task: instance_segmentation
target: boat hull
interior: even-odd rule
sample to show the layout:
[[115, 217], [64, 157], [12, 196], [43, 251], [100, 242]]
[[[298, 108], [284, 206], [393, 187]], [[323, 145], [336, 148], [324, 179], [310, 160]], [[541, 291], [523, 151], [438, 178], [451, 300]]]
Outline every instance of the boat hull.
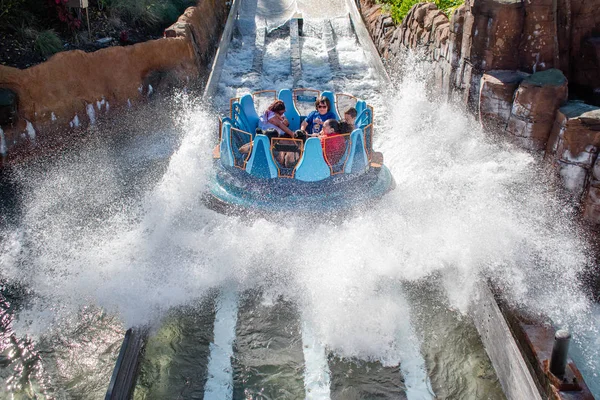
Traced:
[[371, 203], [379, 199], [395, 187], [395, 182], [388, 168], [384, 166], [380, 168], [372, 168], [361, 174], [341, 174], [316, 182], [304, 182], [294, 179], [279, 178], [275, 179], [263, 179], [257, 178], [240, 169], [224, 167], [218, 161], [215, 165], [216, 171], [203, 198], [206, 204], [211, 208], [224, 213], [245, 213], [249, 212], [270, 213], [293, 212], [303, 214], [325, 214], [346, 212]]

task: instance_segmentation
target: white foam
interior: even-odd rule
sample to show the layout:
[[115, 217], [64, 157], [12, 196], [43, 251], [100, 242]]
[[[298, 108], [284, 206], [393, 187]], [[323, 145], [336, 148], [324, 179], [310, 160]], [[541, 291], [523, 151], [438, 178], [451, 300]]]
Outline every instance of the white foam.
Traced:
[[235, 338], [235, 330], [237, 321], [238, 305], [237, 295], [235, 291], [225, 287], [217, 300], [216, 307], [217, 311], [215, 319], [213, 341], [210, 345], [210, 353], [208, 361], [208, 366], [207, 379], [204, 392], [204, 399], [213, 400], [223, 400], [232, 399], [233, 395], [233, 368], [231, 362], [233, 355], [233, 345]]
[[0, 128], [0, 154], [2, 155], [6, 155], [7, 151], [6, 141], [5, 136], [5, 134], [1, 127]]
[[36, 136], [36, 132], [31, 122], [26, 120], [26, 131], [28, 136], [30, 140], [35, 140]]
[[305, 398], [318, 400], [323, 399], [330, 399], [331, 374], [329, 368], [325, 348], [317, 339], [309, 322], [305, 320], [302, 325], [302, 344], [305, 364], [304, 367], [304, 383], [306, 394]]
[[90, 121], [90, 124], [95, 124], [96, 120], [95, 112], [94, 108], [92, 104], [87, 104], [86, 109], [87, 114]]

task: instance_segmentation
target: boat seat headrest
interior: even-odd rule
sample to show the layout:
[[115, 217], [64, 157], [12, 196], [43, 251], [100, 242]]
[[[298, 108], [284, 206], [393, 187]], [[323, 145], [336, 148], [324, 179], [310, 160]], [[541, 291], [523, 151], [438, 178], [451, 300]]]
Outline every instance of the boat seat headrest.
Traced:
[[261, 134], [255, 136], [252, 148], [252, 153], [246, 165], [246, 171], [251, 175], [262, 178], [269, 179], [278, 177], [278, 170], [270, 150], [270, 141], [268, 137]]
[[320, 139], [315, 137], [311, 137], [305, 141], [303, 156], [296, 167], [294, 178], [303, 181], [311, 182], [318, 181], [328, 178], [331, 174], [331, 170], [324, 157]]
[[300, 129], [301, 121], [301, 117], [295, 105], [293, 98], [293, 94], [291, 90], [287, 89], [281, 89], [278, 94], [278, 99], [284, 102], [286, 108], [285, 115], [290, 124], [289, 128], [293, 131]]
[[335, 116], [335, 120], [340, 120], [340, 117], [338, 111], [337, 113], [337, 109], [335, 101], [335, 96], [333, 92], [329, 91], [326, 91], [322, 92], [321, 96], [328, 98], [330, 102], [331, 107], [330, 108], [330, 112], [332, 112]]
[[363, 172], [368, 168], [369, 164], [368, 157], [365, 148], [363, 133], [362, 129], [355, 129], [350, 136], [352, 145], [349, 156], [344, 169], [344, 172], [348, 174], [355, 173], [359, 173]]

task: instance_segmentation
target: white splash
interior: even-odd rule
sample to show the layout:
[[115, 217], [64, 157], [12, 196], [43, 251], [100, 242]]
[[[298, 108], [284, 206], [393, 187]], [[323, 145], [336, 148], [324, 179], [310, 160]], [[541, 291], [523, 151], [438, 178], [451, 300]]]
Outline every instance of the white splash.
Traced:
[[130, 108], [132, 107], [132, 103], [131, 103], [130, 99], [127, 99], [127, 104], [129, 109]]
[[31, 122], [26, 120], [26, 131], [30, 140], [35, 140], [36, 136], [36, 132]]
[[6, 155], [7, 151], [6, 140], [5, 138], [5, 134], [1, 127], [0, 128], [0, 155]]
[[71, 128], [78, 127], [80, 126], [80, 121], [78, 115], [76, 114], [72, 121], [69, 122]]
[[86, 109], [87, 114], [90, 121], [90, 124], [95, 124], [96, 120], [95, 112], [94, 108], [92, 104], [87, 104]]
[[152, 95], [154, 91], [153, 87], [151, 86], [153, 85], [148, 85], [148, 97]]
[[221, 292], [216, 305], [217, 312], [215, 319], [213, 341], [210, 345], [210, 353], [208, 361], [208, 365], [207, 380], [205, 384], [205, 388], [204, 399], [211, 400], [230, 400], [233, 396], [233, 375], [232, 360], [234, 355], [233, 346], [235, 340], [238, 309], [238, 302], [236, 290], [225, 289]]
[[57, 118], [54, 112], [52, 112], [51, 115], [51, 121], [56, 121], [57, 119]]
[[107, 113], [110, 109], [110, 105], [108, 101], [106, 101], [106, 105], [105, 106], [106, 108], [105, 109]]
[[317, 339], [309, 322], [305, 320], [302, 325], [302, 345], [305, 363], [304, 374], [304, 383], [306, 394], [306, 399], [323, 400], [330, 399], [330, 387], [331, 373], [328, 365], [327, 358], [326, 349]]
[[102, 97], [102, 99], [98, 101], [96, 101], [96, 105], [99, 112], [100, 110], [101, 112], [102, 106], [104, 106], [106, 102], [104, 97]]

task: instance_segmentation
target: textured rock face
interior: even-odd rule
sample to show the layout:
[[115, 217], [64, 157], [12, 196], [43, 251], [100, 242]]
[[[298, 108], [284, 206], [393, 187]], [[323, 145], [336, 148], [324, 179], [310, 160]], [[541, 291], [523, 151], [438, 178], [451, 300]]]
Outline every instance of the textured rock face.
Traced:
[[472, 66], [479, 71], [517, 69], [519, 62], [518, 53], [514, 50], [518, 47], [524, 22], [524, 9], [523, 4], [520, 0], [482, 1], [471, 0], [466, 2], [466, 10], [462, 48], [462, 54], [465, 60], [469, 61]]
[[525, 3], [524, 9], [525, 13], [523, 23], [521, 38], [519, 45], [519, 68], [526, 71], [533, 72], [542, 71], [547, 69], [560, 67], [557, 63], [559, 50], [558, 45], [556, 25], [556, 12], [552, 3], [557, 0], [532, 0]]
[[557, 68], [533, 74], [523, 80], [520, 84], [515, 96], [506, 130], [507, 134], [513, 137], [516, 142], [526, 149], [540, 151], [545, 149], [555, 117], [556, 112], [561, 104], [566, 102], [568, 95], [567, 80]]
[[600, 145], [600, 108], [588, 105], [582, 102], [572, 101], [559, 109], [552, 130], [547, 146], [545, 158], [553, 165], [564, 188], [572, 195], [574, 200], [580, 201], [583, 194], [583, 217], [589, 222], [596, 224], [600, 223], [600, 165], [597, 158]]
[[589, 87], [589, 90], [596, 99], [596, 103], [600, 104], [600, 37], [593, 37], [584, 41], [581, 51], [582, 57], [576, 64], [577, 70], [577, 76], [574, 77], [574, 83]]
[[400, 64], [406, 50], [416, 50], [422, 55], [421, 62], [433, 63], [432, 81], [440, 93], [460, 100], [471, 110], [477, 113], [484, 128], [505, 135], [521, 147], [537, 152], [546, 151], [545, 157], [550, 161], [565, 189], [572, 195], [575, 202], [584, 199], [582, 204], [583, 216], [587, 221], [600, 228], [600, 163], [597, 158], [600, 140], [597, 108], [581, 103], [570, 103], [563, 107], [568, 97], [567, 85], [569, 81], [591, 98], [595, 95], [600, 105], [600, 2], [583, 0], [469, 0], [454, 11], [448, 21], [432, 3], [419, 3], [413, 7], [400, 26], [388, 26], [388, 16], [371, 0], [361, 0], [363, 15], [381, 55], [394, 67]]
[[518, 88], [521, 81], [529, 75], [523, 72], [506, 70], [501, 70], [497, 71], [490, 71], [482, 76], [479, 101], [479, 116], [482, 126], [491, 131], [500, 132], [504, 132], [508, 123], [511, 113], [512, 106], [515, 93]]
[[[212, 56], [227, 10], [224, 3], [213, 0], [201, 0], [196, 7], [189, 7], [178, 22], [182, 31], [167, 38], [155, 40], [124, 47], [111, 47], [91, 53], [72, 51], [58, 53], [46, 62], [24, 70], [0, 66], [0, 86], [16, 92], [19, 100], [19, 120], [15, 127], [3, 126], [7, 151], [11, 155], [11, 147], [24, 146], [34, 137], [39, 141], [54, 139], [46, 136], [45, 131], [50, 135], [58, 128], [72, 127], [93, 122], [99, 113], [105, 113], [111, 108], [132, 104], [145, 98], [156, 89], [156, 85], [177, 83], [181, 85], [198, 77], [199, 73], [207, 64]], [[26, 131], [38, 131], [37, 135], [22, 135]]]

